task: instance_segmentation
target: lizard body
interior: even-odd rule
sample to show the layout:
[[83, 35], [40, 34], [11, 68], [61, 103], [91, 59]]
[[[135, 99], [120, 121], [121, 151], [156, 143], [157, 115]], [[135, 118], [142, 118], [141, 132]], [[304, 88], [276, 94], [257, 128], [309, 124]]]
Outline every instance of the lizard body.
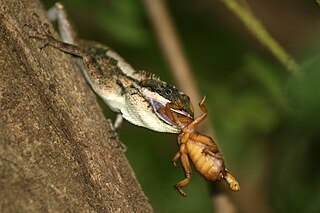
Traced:
[[169, 103], [177, 103], [183, 107], [180, 113], [189, 117], [193, 118], [193, 109], [188, 96], [181, 92], [175, 87], [162, 81], [155, 76], [142, 71], [137, 71], [131, 67], [128, 63], [115, 52], [107, 46], [94, 42], [83, 41], [76, 39], [76, 34], [67, 18], [63, 5], [57, 2], [48, 12], [48, 16], [51, 21], [57, 21], [61, 37], [63, 42], [57, 40], [50, 36], [47, 36], [47, 44], [60, 50], [82, 58], [82, 60], [76, 60], [77, 65], [79, 66], [86, 80], [96, 94], [108, 105], [110, 109], [120, 114], [123, 118], [132, 123], [158, 132], [181, 133], [181, 128], [162, 114], [157, 112], [158, 109]]

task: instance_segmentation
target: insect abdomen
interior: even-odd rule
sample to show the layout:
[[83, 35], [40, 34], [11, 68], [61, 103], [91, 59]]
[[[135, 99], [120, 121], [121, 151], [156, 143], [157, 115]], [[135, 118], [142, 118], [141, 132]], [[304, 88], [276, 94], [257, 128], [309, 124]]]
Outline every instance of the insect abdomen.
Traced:
[[196, 142], [192, 141], [188, 141], [186, 144], [188, 152], [189, 155], [197, 171], [201, 174], [208, 180], [212, 181], [219, 180], [223, 178], [225, 169], [224, 160], [220, 157], [218, 153], [214, 155], [208, 154], [203, 153], [203, 149], [207, 146], [206, 145]]

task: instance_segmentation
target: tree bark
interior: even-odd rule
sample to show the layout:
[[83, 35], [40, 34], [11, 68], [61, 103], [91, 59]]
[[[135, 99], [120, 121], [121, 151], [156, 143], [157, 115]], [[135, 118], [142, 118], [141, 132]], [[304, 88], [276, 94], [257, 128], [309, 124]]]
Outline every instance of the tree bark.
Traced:
[[[71, 56], [51, 47], [40, 48], [39, 40], [29, 38], [33, 31], [24, 24], [31, 24], [36, 13], [41, 23], [49, 23], [49, 28], [53, 31], [51, 26], [46, 18], [44, 10], [38, 1], [20, 0], [0, 0], [0, 139], [0, 212], [154, 212], [140, 188], [119, 144], [115, 139], [114, 134], [97, 103], [95, 96], [91, 91], [77, 68], [73, 65]], [[39, 25], [35, 28], [41, 29]]]

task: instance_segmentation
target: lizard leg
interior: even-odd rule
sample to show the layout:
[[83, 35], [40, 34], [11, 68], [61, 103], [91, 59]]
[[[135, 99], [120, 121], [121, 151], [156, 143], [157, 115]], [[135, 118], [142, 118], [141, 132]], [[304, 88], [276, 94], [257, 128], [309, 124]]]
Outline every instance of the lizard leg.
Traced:
[[120, 113], [118, 114], [117, 115], [113, 125], [115, 129], [119, 129], [123, 123], [123, 119], [124, 120], [122, 115]]
[[[95, 84], [91, 82], [98, 79], [102, 72], [100, 67], [97, 63], [96, 59], [92, 55], [88, 54], [80, 48], [76, 46], [78, 38], [77, 37], [77, 33], [73, 26], [73, 25], [68, 17], [66, 10], [63, 4], [58, 2], [46, 12], [50, 21], [56, 21], [58, 25], [60, 35], [63, 42], [58, 41], [50, 36], [46, 36], [48, 41], [48, 45], [49, 45], [67, 53], [80, 57], [83, 60], [77, 59], [73, 59], [82, 72], [84, 76], [91, 86]], [[96, 78], [92, 80], [90, 77]]]
[[[72, 44], [66, 43], [58, 40], [49, 35], [43, 34], [39, 34], [35, 36], [32, 36], [32, 38], [38, 39], [46, 42], [46, 46], [51, 46], [62, 51], [78, 57], [82, 58], [83, 65], [79, 64], [81, 70], [84, 76], [89, 83], [90, 85], [94, 85], [93, 81], [97, 81], [102, 78], [101, 77], [103, 72], [100, 66], [94, 56], [86, 52], [81, 48]], [[94, 91], [96, 88], [92, 87]], [[84, 66], [84, 68], [81, 67]]]
[[75, 44], [77, 35], [76, 36], [76, 32], [70, 20], [69, 18], [68, 20], [68, 16], [63, 4], [59, 2], [58, 1], [55, 5], [50, 8], [47, 12], [48, 17], [51, 22], [56, 21], [58, 25], [59, 31], [62, 41], [67, 42], [65, 43]]
[[118, 132], [116, 130], [114, 125], [113, 124], [111, 119], [107, 119], [108, 122], [111, 128], [110, 134], [111, 132], [112, 137], [109, 138], [114, 139], [117, 141], [119, 147], [120, 147], [123, 152], [126, 152], [127, 150], [127, 149], [126, 145], [121, 142], [119, 138]]
[[186, 146], [187, 145], [183, 144], [180, 147], [180, 156], [181, 162], [185, 172], [186, 178], [182, 180], [175, 185], [175, 188], [184, 196], [186, 196], [186, 194], [181, 188], [185, 186], [189, 183], [192, 173], [190, 165], [188, 158]]

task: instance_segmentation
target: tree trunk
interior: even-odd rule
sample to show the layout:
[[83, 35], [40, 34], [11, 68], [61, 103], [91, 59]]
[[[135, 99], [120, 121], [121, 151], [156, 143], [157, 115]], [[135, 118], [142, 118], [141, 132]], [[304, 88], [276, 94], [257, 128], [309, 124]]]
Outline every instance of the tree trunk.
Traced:
[[[33, 31], [24, 24], [32, 25], [35, 17], [42, 23], [49, 23], [45, 16], [45, 12], [38, 1], [20, 0], [0, 0], [0, 139], [0, 212], [154, 212], [140, 188], [119, 144], [115, 139], [114, 134], [97, 103], [95, 96], [88, 87], [79, 70], [73, 65], [71, 56], [51, 47], [40, 48], [39, 40], [29, 38]], [[39, 25], [34, 27], [41, 29]]]

